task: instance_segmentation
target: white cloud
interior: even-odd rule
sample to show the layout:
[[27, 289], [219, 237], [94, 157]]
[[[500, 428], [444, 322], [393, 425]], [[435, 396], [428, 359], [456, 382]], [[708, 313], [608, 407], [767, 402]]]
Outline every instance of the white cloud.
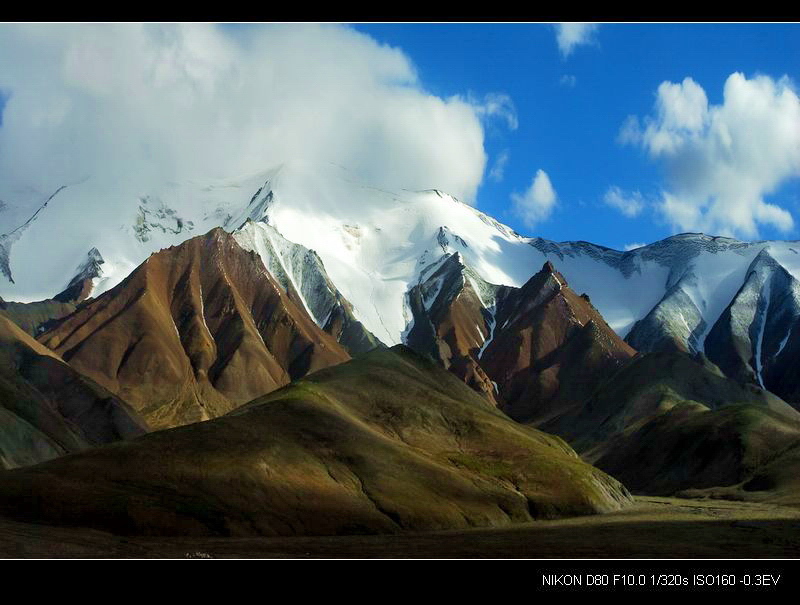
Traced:
[[557, 195], [546, 172], [539, 168], [528, 190], [524, 194], [512, 193], [512, 198], [514, 211], [528, 227], [532, 227], [549, 217], [557, 201]]
[[594, 35], [598, 29], [598, 24], [576, 23], [563, 23], [555, 25], [556, 37], [559, 49], [564, 58], [568, 57], [574, 50], [577, 46], [594, 43]]
[[663, 162], [667, 170], [668, 184], [660, 202], [660, 211], [675, 229], [757, 238], [759, 226], [768, 225], [787, 233], [795, 224], [788, 210], [763, 199], [787, 181], [800, 176], [800, 100], [788, 77], [775, 80], [764, 75], [749, 79], [737, 72], [728, 77], [724, 87], [722, 105], [709, 105], [705, 91], [689, 77], [679, 84], [664, 82], [658, 88], [655, 115], [641, 121], [630, 116], [621, 129], [619, 140], [623, 143], [640, 145], [655, 159]]
[[606, 192], [603, 199], [605, 204], [618, 210], [627, 217], [631, 218], [635, 217], [641, 213], [645, 206], [645, 202], [643, 197], [639, 191], [631, 192], [625, 192], [618, 187], [612, 186]]
[[501, 182], [504, 177], [504, 172], [510, 156], [508, 150], [504, 150], [496, 158], [489, 173], [489, 178], [496, 182]]
[[[0, 130], [0, 194], [32, 186], [44, 192], [85, 177], [107, 180], [116, 196], [141, 193], [159, 182], [235, 176], [266, 169], [293, 159], [313, 164], [335, 161], [366, 180], [387, 187], [443, 189], [467, 201], [473, 200], [486, 168], [483, 121], [494, 116], [515, 129], [517, 123], [510, 97], [490, 94], [478, 103], [464, 97], [441, 98], [427, 92], [406, 54], [343, 25], [272, 25], [237, 27], [194, 24], [15, 25], [0, 25], [0, 89], [10, 93]], [[113, 205], [113, 194], [102, 202]]]
[[510, 96], [500, 93], [488, 93], [481, 102], [470, 97], [470, 103], [475, 109], [478, 114], [484, 117], [496, 117], [505, 121], [509, 130], [516, 130], [518, 127], [518, 120], [515, 106]]
[[688, 133], [700, 131], [708, 118], [708, 100], [704, 90], [688, 76], [679, 84], [664, 82], [658, 87], [658, 107], [661, 123], [664, 128], [672, 130], [682, 130]]
[[560, 77], [559, 83], [563, 86], [570, 88], [574, 88], [577, 82], [577, 79], [575, 75], [565, 74]]
[[640, 248], [646, 245], [647, 244], [636, 242], [638, 243], [633, 243], [627, 244], [623, 247], [624, 251], [628, 251]]
[[618, 134], [617, 142], [621, 144], [639, 144], [642, 140], [642, 132], [639, 119], [634, 115], [629, 115], [623, 123]]

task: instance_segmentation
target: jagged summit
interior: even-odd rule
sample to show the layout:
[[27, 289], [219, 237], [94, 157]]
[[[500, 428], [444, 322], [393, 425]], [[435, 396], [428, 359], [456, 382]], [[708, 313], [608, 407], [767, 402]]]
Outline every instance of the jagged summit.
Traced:
[[749, 266], [746, 279], [709, 333], [705, 348], [707, 356], [728, 375], [743, 382], [749, 382], [768, 388], [788, 401], [797, 403], [800, 398], [800, 380], [787, 371], [800, 343], [796, 342], [800, 315], [800, 282], [772, 255], [772, 246], [761, 250]]
[[575, 294], [551, 261], [546, 261], [540, 270], [519, 288], [488, 283], [467, 265], [463, 264], [457, 252], [445, 258], [431, 274], [410, 290], [408, 299], [413, 319], [405, 341], [417, 351], [431, 357], [453, 372], [474, 389], [517, 419], [540, 421], [552, 414], [578, 404], [590, 394], [601, 379], [618, 368], [635, 353], [608, 325], [586, 297]]
[[93, 247], [87, 252], [86, 260], [77, 267], [75, 275], [70, 281], [65, 289], [53, 298], [60, 302], [70, 302], [79, 303], [91, 296], [97, 282], [101, 278], [103, 274], [102, 266], [105, 262], [99, 251]]
[[626, 361], [634, 356], [635, 351], [613, 331], [587, 297], [577, 295], [553, 264], [548, 260], [538, 272], [520, 288], [505, 288], [498, 300], [494, 313], [495, 328], [490, 342], [481, 353], [481, 364], [490, 378], [498, 385], [505, 411], [519, 420], [542, 422], [553, 414], [583, 402], [592, 392], [602, 378], [614, 372]]

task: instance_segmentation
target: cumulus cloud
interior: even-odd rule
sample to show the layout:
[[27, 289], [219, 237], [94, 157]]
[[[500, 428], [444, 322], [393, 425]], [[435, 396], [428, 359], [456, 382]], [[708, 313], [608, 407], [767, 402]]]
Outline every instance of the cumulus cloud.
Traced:
[[513, 193], [512, 198], [514, 211], [527, 227], [532, 227], [549, 217], [557, 201], [557, 195], [546, 172], [540, 168], [536, 173], [530, 186], [523, 194]]
[[489, 178], [496, 182], [500, 182], [503, 180], [505, 172], [505, 168], [508, 162], [510, 156], [508, 150], [503, 150], [496, 158], [489, 173]]
[[578, 46], [594, 43], [594, 36], [598, 28], [598, 24], [576, 23], [562, 23], [555, 25], [556, 33], [556, 38], [559, 49], [564, 58], [568, 57], [574, 50]]
[[632, 218], [638, 216], [645, 207], [645, 202], [643, 196], [639, 191], [631, 192], [626, 192], [615, 186], [611, 186], [607, 191], [604, 196], [603, 200], [605, 204], [619, 211], [627, 217]]
[[639, 145], [654, 159], [664, 163], [667, 173], [668, 182], [659, 205], [661, 213], [677, 229], [757, 238], [759, 226], [768, 225], [786, 233], [794, 227], [793, 218], [787, 210], [764, 199], [787, 181], [800, 176], [800, 98], [787, 76], [777, 80], [763, 75], [748, 79], [739, 72], [728, 77], [723, 89], [723, 102], [718, 105], [709, 104], [705, 90], [689, 77], [678, 83], [664, 82], [658, 87], [655, 115], [644, 118], [629, 117], [623, 125], [618, 139], [623, 143]]
[[487, 120], [498, 120], [516, 129], [516, 115], [509, 97], [491, 94], [478, 101], [466, 95], [443, 98], [427, 93], [407, 55], [343, 25], [270, 25], [239, 27], [193, 24], [15, 25], [0, 25], [0, 88], [7, 96], [0, 133], [0, 195], [33, 186], [44, 193], [77, 179], [105, 179], [117, 191], [142, 191], [163, 181], [203, 180], [247, 174], [294, 160], [312, 164], [336, 162], [368, 181], [387, 187], [414, 189], [440, 188], [468, 201], [473, 200], [485, 170], [484, 127]]

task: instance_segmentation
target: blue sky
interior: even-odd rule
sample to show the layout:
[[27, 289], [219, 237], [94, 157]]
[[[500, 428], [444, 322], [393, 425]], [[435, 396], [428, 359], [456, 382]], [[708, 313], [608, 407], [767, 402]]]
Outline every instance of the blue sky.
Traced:
[[[641, 193], [645, 204], [656, 202], [666, 180], [665, 166], [640, 147], [618, 143], [619, 132], [628, 115], [652, 116], [658, 87], [663, 81], [680, 82], [688, 76], [703, 88], [711, 105], [723, 103], [723, 87], [730, 74], [740, 71], [748, 79], [760, 73], [777, 79], [787, 75], [795, 84], [800, 81], [800, 27], [796, 25], [706, 24], [600, 24], [588, 43], [574, 47], [566, 58], [560, 51], [552, 24], [488, 24], [476, 25], [371, 24], [355, 26], [382, 42], [399, 47], [412, 59], [425, 86], [437, 95], [505, 93], [513, 100], [519, 125], [515, 131], [496, 125], [487, 127], [485, 147], [491, 162], [506, 150], [509, 156], [501, 182], [486, 178], [478, 191], [477, 206], [524, 233], [556, 240], [587, 240], [617, 248], [636, 242], [650, 242], [681, 230], [648, 206], [630, 219], [602, 201], [610, 186]], [[509, 206], [511, 193], [525, 191], [538, 169], [546, 171], [559, 199], [549, 218], [528, 227]], [[800, 188], [797, 177], [786, 178], [768, 200], [794, 214], [795, 225], [786, 231], [769, 224], [758, 225], [758, 237], [789, 239], [800, 238]]]
[[0, 198], [31, 187], [45, 192], [68, 182], [102, 175], [111, 185], [109, 200], [172, 180], [224, 177], [262, 170], [290, 160], [338, 163], [386, 188], [440, 188], [465, 199], [524, 234], [556, 240], [587, 240], [615, 248], [650, 242], [686, 230], [751, 239], [800, 239], [800, 103], [798, 99], [800, 24], [600, 24], [586, 29], [552, 24], [358, 24], [354, 25], [76, 24], [24, 25], [0, 24]]

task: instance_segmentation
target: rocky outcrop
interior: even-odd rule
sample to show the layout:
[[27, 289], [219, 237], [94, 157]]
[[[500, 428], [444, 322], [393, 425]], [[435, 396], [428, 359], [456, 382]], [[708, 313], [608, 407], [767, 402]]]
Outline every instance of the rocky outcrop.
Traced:
[[54, 297], [54, 300], [61, 302], [79, 303], [91, 296], [94, 288], [94, 281], [102, 276], [102, 266], [105, 262], [97, 248], [92, 248], [87, 254], [86, 259], [78, 266], [75, 274], [70, 281], [65, 289]]
[[419, 353], [426, 355], [436, 360], [493, 403], [498, 404], [498, 394], [494, 385], [480, 364], [480, 355], [485, 343], [491, 338], [494, 322], [492, 311], [500, 288], [487, 283], [465, 265], [457, 252], [443, 258], [441, 262], [423, 273], [424, 278], [409, 291], [408, 299], [413, 321], [406, 338], [407, 345]]

